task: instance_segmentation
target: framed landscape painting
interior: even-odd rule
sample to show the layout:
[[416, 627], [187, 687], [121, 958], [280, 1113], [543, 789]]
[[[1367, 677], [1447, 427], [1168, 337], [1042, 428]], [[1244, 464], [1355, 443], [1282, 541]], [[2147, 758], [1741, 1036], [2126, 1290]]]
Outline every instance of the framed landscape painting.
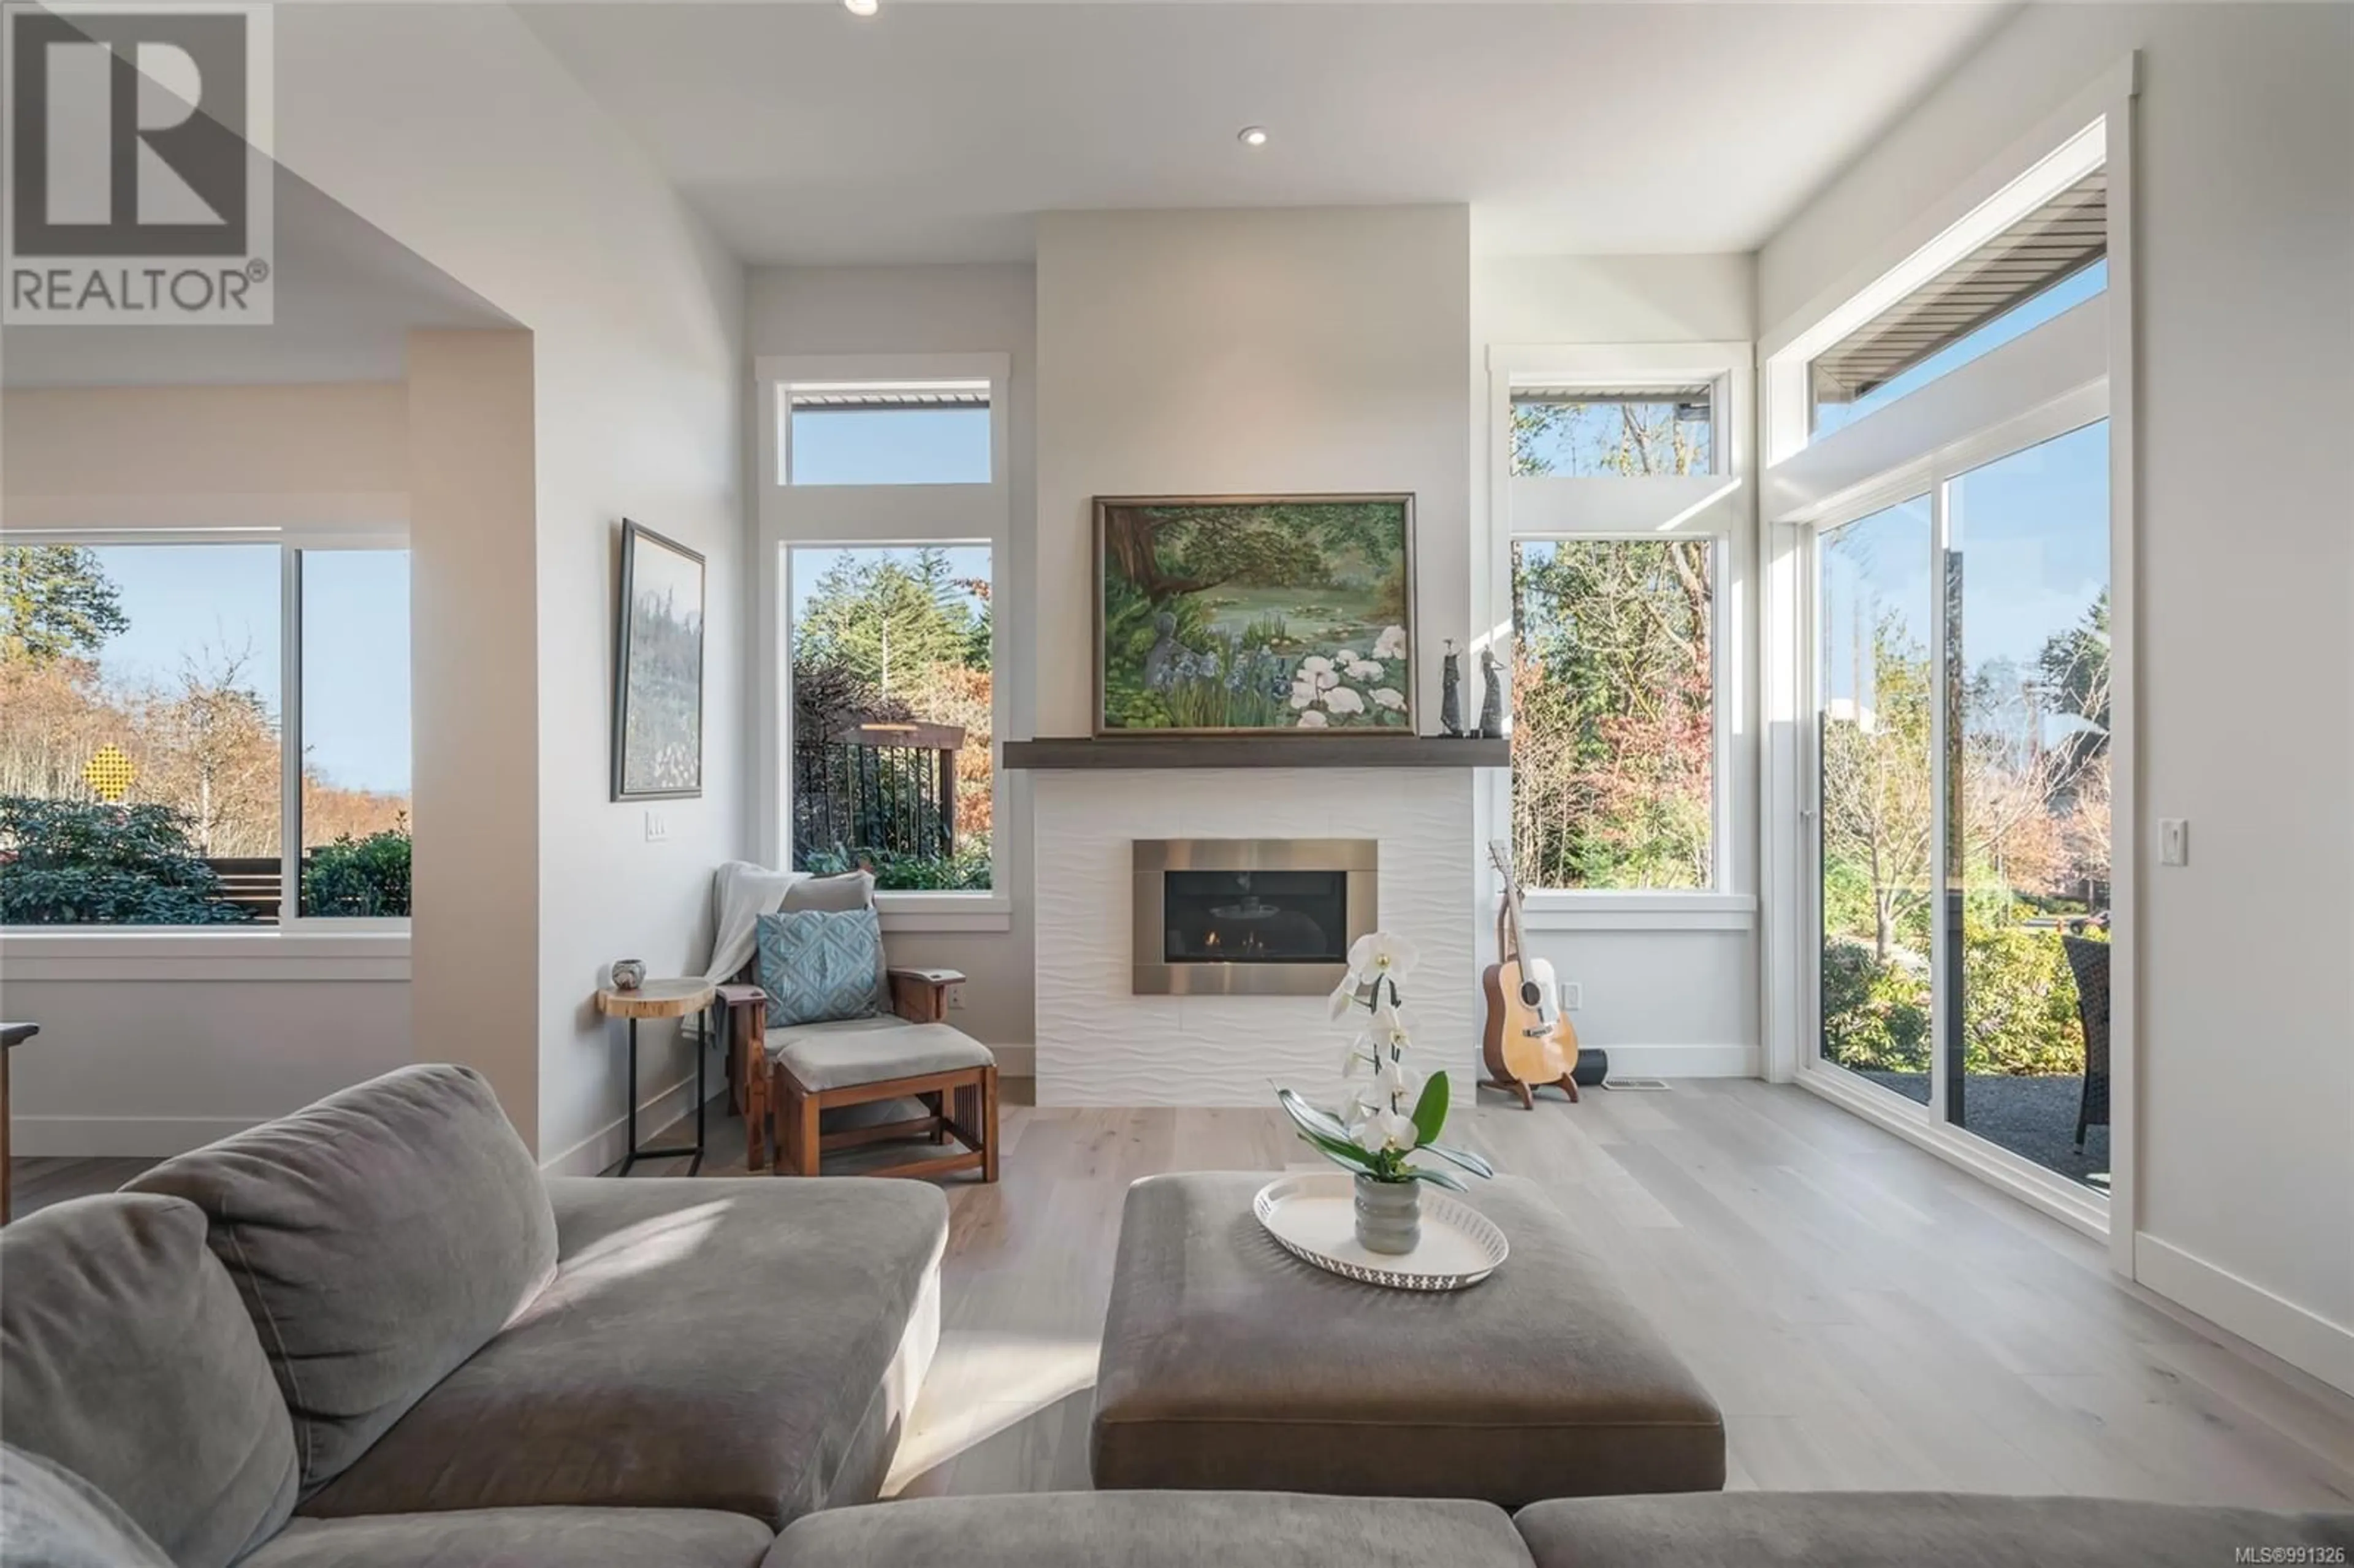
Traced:
[[1334, 734], [1404, 736], [1415, 734], [1413, 496], [1406, 494], [1096, 498], [1095, 530], [1097, 584], [1095, 734], [1105, 736], [1146, 734]]
[[613, 733], [612, 798], [617, 800], [692, 797], [701, 795], [701, 727], [704, 663], [705, 564], [703, 556], [632, 522], [623, 522]]

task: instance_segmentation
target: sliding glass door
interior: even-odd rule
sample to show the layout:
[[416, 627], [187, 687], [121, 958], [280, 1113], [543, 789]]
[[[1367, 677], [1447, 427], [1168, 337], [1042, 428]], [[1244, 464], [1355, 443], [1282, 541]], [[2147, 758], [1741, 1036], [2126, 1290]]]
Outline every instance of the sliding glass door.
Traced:
[[1925, 1107], [1926, 1113], [2071, 1180], [2100, 1188], [2107, 1171], [2109, 536], [2107, 425], [2100, 420], [1953, 471], [1934, 474], [1920, 496], [1821, 527], [1815, 540], [1815, 894], [1821, 931], [1818, 1001], [1819, 1058]]

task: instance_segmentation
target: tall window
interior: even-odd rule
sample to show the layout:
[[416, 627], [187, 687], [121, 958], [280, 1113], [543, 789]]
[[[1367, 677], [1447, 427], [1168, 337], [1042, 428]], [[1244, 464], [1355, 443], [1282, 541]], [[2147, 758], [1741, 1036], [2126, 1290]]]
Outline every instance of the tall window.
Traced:
[[790, 809], [792, 866], [822, 874], [871, 866], [882, 889], [984, 892], [991, 887], [992, 768], [991, 550], [985, 542], [878, 547], [794, 546], [788, 549], [791, 724]]
[[1532, 887], [1564, 889], [1705, 889], [1713, 884], [1714, 746], [1713, 710], [1714, 544], [1709, 540], [1517, 540], [1512, 546], [1515, 719], [1512, 736], [1512, 834], [1521, 874]]
[[1518, 877], [1532, 892], [1717, 894], [1721, 889], [1719, 683], [1723, 653], [1721, 587], [1742, 513], [1731, 400], [1743, 345], [1680, 344], [1497, 351], [1507, 533], [1502, 609], [1508, 611], [1511, 727], [1509, 821]]
[[[85, 545], [59, 542], [0, 546], [0, 925], [194, 926], [277, 923], [292, 899], [304, 916], [406, 916], [408, 913], [408, 586], [406, 551], [309, 551], [269, 544]], [[303, 692], [296, 723], [289, 723], [288, 679]], [[291, 867], [283, 856], [287, 843], [304, 846]], [[287, 593], [291, 567], [302, 593]]]

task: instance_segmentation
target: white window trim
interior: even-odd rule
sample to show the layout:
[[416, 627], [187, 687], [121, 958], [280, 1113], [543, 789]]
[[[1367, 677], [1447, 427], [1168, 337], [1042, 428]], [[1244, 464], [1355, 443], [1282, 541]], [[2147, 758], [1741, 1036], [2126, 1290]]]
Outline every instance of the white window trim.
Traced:
[[[1746, 342], [1492, 346], [1489, 352], [1490, 519], [1473, 581], [1483, 596], [1470, 652], [1511, 639], [1511, 546], [1520, 540], [1712, 538], [1715, 625], [1712, 628], [1713, 778], [1712, 887], [1704, 890], [1524, 889], [1524, 925], [1535, 930], [1739, 930], [1755, 926], [1753, 816], [1755, 741], [1747, 719], [1750, 654], [1744, 645], [1754, 573], [1754, 487], [1750, 483], [1753, 357]], [[1602, 387], [1699, 382], [1712, 385], [1712, 472], [1704, 475], [1612, 476], [1515, 476], [1511, 471], [1511, 396], [1516, 387], [1535, 385]], [[1501, 768], [1483, 774], [1484, 814], [1498, 837], [1510, 837], [1511, 774]], [[1501, 878], [1487, 869], [1490, 896], [1501, 895]]]
[[[1889, 302], [1845, 312], [1877, 279], [1864, 271], [1765, 340], [1764, 419], [1771, 461], [1766, 471], [1765, 718], [1776, 737], [1766, 773], [1761, 847], [1769, 865], [1760, 981], [1767, 1077], [1799, 1084], [1861, 1112], [2068, 1224], [2106, 1239], [2113, 1271], [2133, 1277], [2139, 1216], [2135, 1102], [2137, 1074], [2138, 803], [2130, 783], [2137, 769], [2136, 552], [2134, 114], [2138, 59], [2129, 55], [1952, 195], [1938, 213], [1966, 208], [1964, 220], [1925, 233], [1935, 213], [1882, 247], [1882, 277], [1935, 248], [1937, 264], [1914, 269], [1930, 277], [2041, 202], [2095, 129], [2108, 166], [2108, 285], [2098, 305], [2101, 377], [2024, 407], [2038, 366], [2081, 360], [2090, 311], [2084, 305], [1814, 443], [1824, 449], [1881, 419], [1877, 445], [1899, 424], [1883, 417], [1914, 402], [1921, 443], [1874, 481], [1849, 488], [1803, 483], [1805, 466], [1808, 360]], [[1811, 971], [1817, 887], [1804, 811], [1815, 808], [1803, 761], [1811, 751], [1812, 547], [1819, 528], [1911, 496], [1941, 494], [1943, 480], [2084, 425], [2092, 401], [2109, 423], [2113, 777], [2128, 782], [2112, 799], [2111, 1184], [2105, 1200], [1945, 1125], [1922, 1107], [1818, 1058], [1819, 998]], [[1969, 429], [1969, 409], [1986, 422]]]
[[[1005, 592], [1012, 557], [1009, 355], [990, 354], [760, 355], [754, 366], [758, 453], [757, 645], [762, 652], [755, 682], [758, 815], [755, 848], [764, 863], [781, 865], [789, 854], [787, 784], [791, 744], [787, 673], [790, 659], [788, 547], [883, 547], [958, 543], [987, 544], [992, 555], [992, 735], [1000, 740], [1010, 731], [1013, 681], [1002, 678], [1012, 622]], [[930, 483], [902, 485], [791, 485], [787, 481], [789, 401], [781, 393], [795, 384], [949, 381], [988, 381], [991, 410], [991, 480], [985, 483]], [[992, 769], [991, 890], [985, 892], [882, 891], [875, 896], [885, 931], [1005, 931], [1013, 928], [1012, 869], [1021, 848], [1002, 767]]]
[[0, 927], [0, 964], [14, 980], [407, 980], [412, 921], [408, 917], [323, 917], [300, 915], [300, 853], [285, 854], [285, 840], [300, 837], [301, 678], [300, 558], [305, 551], [410, 548], [407, 526], [381, 514], [367, 524], [9, 528], [7, 543], [110, 546], [272, 545], [281, 550], [280, 636], [281, 898], [279, 924], [257, 928], [150, 926]]

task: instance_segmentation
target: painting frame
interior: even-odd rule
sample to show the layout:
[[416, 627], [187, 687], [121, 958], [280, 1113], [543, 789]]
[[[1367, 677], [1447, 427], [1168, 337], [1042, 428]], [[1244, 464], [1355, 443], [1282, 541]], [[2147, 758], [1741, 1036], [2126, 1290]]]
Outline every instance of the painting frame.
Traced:
[[[611, 742], [610, 798], [614, 802], [702, 797], [704, 766], [703, 726], [706, 677], [707, 594], [706, 564], [703, 554], [626, 517], [621, 524], [617, 595]], [[634, 774], [630, 741], [631, 711], [651, 705], [652, 692], [638, 689], [652, 669], [642, 669], [633, 611], [641, 577], [654, 575], [642, 570], [641, 553], [649, 549], [662, 553], [645, 564], [681, 574], [691, 568], [695, 591], [693, 674], [693, 774], [691, 782], [670, 782]]]
[[[1091, 736], [1109, 740], [1184, 737], [1331, 738], [1343, 736], [1374, 742], [1418, 736], [1416, 538], [1416, 496], [1413, 492], [1304, 492], [1184, 495], [1097, 495], [1091, 501], [1094, 580], [1091, 594]], [[1107, 597], [1110, 585], [1108, 543], [1112, 513], [1115, 508], [1180, 507], [1200, 509], [1394, 505], [1399, 510], [1398, 559], [1404, 577], [1398, 624], [1404, 631], [1403, 723], [1398, 725], [1310, 728], [1291, 725], [1242, 726], [1116, 726], [1109, 723], [1110, 656], [1107, 642]]]

